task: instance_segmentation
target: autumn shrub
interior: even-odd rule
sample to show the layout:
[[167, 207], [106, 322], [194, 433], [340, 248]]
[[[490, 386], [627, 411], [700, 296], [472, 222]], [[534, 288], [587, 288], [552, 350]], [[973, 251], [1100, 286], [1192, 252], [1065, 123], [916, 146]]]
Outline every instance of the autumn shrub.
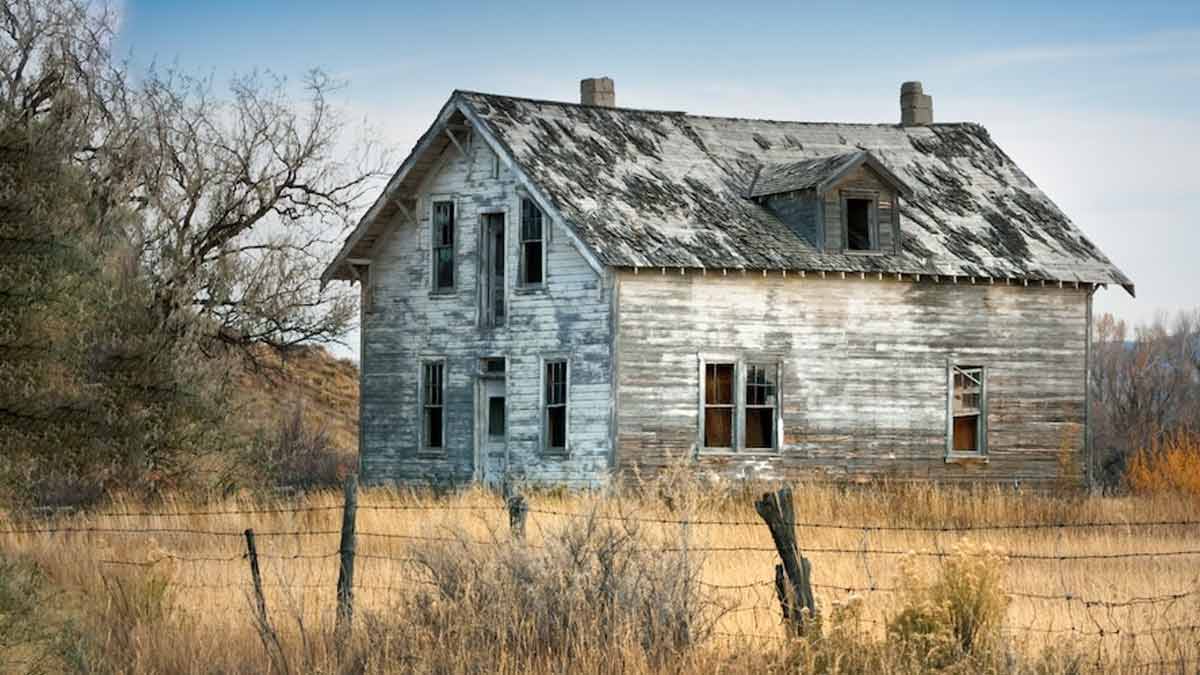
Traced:
[[[628, 672], [662, 668], [669, 671], [693, 648], [708, 641], [726, 608], [704, 594], [697, 580], [701, 559], [682, 551], [663, 550], [664, 542], [641, 531], [632, 520], [609, 521], [594, 513], [573, 524], [547, 533], [536, 548], [501, 537], [483, 547], [458, 535], [414, 547], [408, 554], [425, 579], [396, 611], [368, 616], [365, 623], [372, 649], [406, 661], [417, 672], [578, 672]], [[396, 615], [405, 617], [402, 626], [391, 620]], [[672, 540], [674, 548], [683, 549], [682, 541]]]
[[326, 427], [322, 424], [313, 424], [306, 418], [303, 401], [297, 401], [288, 407], [273, 429], [258, 432], [249, 444], [240, 461], [235, 464], [226, 482], [232, 486], [239, 486], [248, 482], [263, 487], [296, 491], [306, 491], [337, 487], [351, 469], [349, 461], [333, 443]]
[[936, 576], [929, 580], [922, 578], [912, 557], [903, 561], [900, 574], [903, 607], [887, 624], [888, 637], [905, 652], [934, 667], [945, 667], [967, 659], [985, 659], [1001, 645], [1000, 630], [1009, 601], [1002, 588], [1004, 558], [988, 547], [979, 548], [964, 544], [947, 557]]
[[1192, 432], [1180, 432], [1167, 435], [1134, 453], [1126, 466], [1125, 481], [1129, 489], [1136, 494], [1149, 495], [1171, 493], [1200, 497], [1200, 434]]

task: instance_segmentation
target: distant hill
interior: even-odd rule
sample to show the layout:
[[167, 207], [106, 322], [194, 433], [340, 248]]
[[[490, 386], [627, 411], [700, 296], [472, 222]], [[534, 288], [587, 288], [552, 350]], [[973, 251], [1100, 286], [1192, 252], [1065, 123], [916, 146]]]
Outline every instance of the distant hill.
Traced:
[[245, 369], [239, 377], [245, 397], [247, 419], [268, 427], [292, 410], [294, 405], [301, 404], [307, 427], [313, 429], [324, 428], [340, 452], [353, 457], [357, 452], [358, 426], [359, 375], [358, 365], [348, 359], [338, 358], [321, 346], [301, 346], [282, 353], [262, 349], [257, 355], [262, 367]]

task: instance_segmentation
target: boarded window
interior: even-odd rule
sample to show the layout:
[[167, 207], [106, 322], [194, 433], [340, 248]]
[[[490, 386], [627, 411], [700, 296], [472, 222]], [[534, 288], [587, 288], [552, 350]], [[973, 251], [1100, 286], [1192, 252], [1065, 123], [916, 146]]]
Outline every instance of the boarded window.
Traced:
[[432, 240], [433, 264], [433, 291], [438, 292], [453, 291], [455, 282], [454, 245], [455, 214], [453, 201], [440, 201], [433, 204]]
[[505, 276], [505, 218], [503, 213], [492, 213], [482, 215], [482, 222], [486, 238], [486, 251], [480, 262], [484, 266], [483, 277], [486, 287], [484, 295], [484, 307], [483, 318], [487, 325], [498, 327], [504, 325], [506, 313], [505, 298], [506, 291]]
[[545, 364], [544, 390], [545, 412], [544, 428], [546, 449], [561, 452], [567, 449], [568, 382], [568, 365], [566, 360], [548, 360]]
[[873, 221], [873, 201], [868, 199], [856, 199], [852, 198], [844, 201], [846, 229], [846, 249], [853, 251], [869, 251], [877, 248]]
[[745, 404], [745, 447], [749, 449], [772, 449], [776, 447], [777, 377], [777, 367], [773, 364], [751, 364], [746, 365]]
[[734, 415], [735, 409], [734, 393], [735, 387], [734, 380], [735, 366], [731, 363], [707, 363], [705, 367], [704, 422], [704, 446], [710, 448], [733, 448]]
[[952, 404], [952, 432], [951, 447], [954, 452], [971, 453], [983, 453], [985, 449], [985, 437], [984, 433], [986, 402], [985, 398], [984, 371], [983, 367], [952, 366], [953, 397]]
[[488, 434], [492, 437], [502, 437], [505, 435], [506, 423], [505, 417], [506, 413], [505, 397], [501, 396], [491, 396], [488, 402]]
[[528, 286], [542, 284], [544, 279], [543, 261], [544, 257], [544, 231], [543, 214], [536, 204], [529, 199], [522, 199], [521, 233], [520, 242], [520, 264], [521, 284]]
[[423, 435], [424, 447], [428, 449], [444, 449], [444, 362], [426, 362], [423, 367], [423, 388], [422, 392], [423, 410]]

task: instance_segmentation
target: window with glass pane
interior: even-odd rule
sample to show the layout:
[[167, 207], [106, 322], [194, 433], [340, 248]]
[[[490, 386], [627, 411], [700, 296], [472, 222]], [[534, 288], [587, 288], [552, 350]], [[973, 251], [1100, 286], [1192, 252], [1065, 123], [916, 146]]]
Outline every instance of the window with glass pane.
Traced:
[[435, 291], [449, 291], [454, 289], [454, 230], [455, 222], [454, 203], [450, 201], [440, 201], [433, 204], [432, 248], [433, 254], [433, 287]]
[[422, 399], [423, 403], [424, 431], [423, 438], [425, 449], [440, 449], [444, 447], [444, 362], [428, 362], [424, 364]]
[[568, 401], [567, 396], [568, 368], [566, 360], [555, 360], [545, 362], [545, 440], [547, 449], [561, 451], [567, 448], [567, 423]]
[[707, 363], [705, 369], [704, 446], [710, 448], [733, 448], [734, 413], [735, 409], [734, 394], [735, 387], [734, 380], [735, 366], [731, 363]]
[[984, 372], [982, 367], [952, 366], [952, 372], [954, 389], [952, 411], [953, 416], [952, 447], [955, 452], [980, 453], [984, 451], [983, 421], [984, 397]]
[[773, 364], [752, 364], [746, 365], [745, 402], [745, 447], [752, 449], [772, 449], [776, 447], [777, 367]]
[[506, 423], [505, 419], [506, 413], [505, 397], [501, 396], [489, 397], [488, 404], [488, 434], [492, 437], [502, 437], [505, 435]]
[[522, 199], [521, 235], [520, 240], [520, 259], [521, 285], [537, 285], [543, 283], [543, 254], [544, 240], [543, 215], [540, 209], [530, 199]]

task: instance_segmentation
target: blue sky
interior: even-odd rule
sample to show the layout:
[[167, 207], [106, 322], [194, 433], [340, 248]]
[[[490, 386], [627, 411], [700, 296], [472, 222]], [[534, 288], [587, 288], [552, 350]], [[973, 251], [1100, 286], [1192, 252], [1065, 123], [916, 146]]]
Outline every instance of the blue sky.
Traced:
[[298, 79], [309, 68], [320, 67], [348, 83], [339, 100], [354, 120], [364, 120], [404, 156], [454, 88], [575, 101], [581, 77], [607, 75], [615, 78], [618, 105], [681, 110], [702, 114], [826, 121], [895, 121], [898, 116], [898, 86], [903, 80], [920, 79], [933, 97], [935, 120], [982, 122], [1005, 150], [1139, 286], [1136, 301], [1114, 288], [1097, 295], [1097, 308], [1141, 322], [1160, 312], [1200, 306], [1200, 171], [1190, 163], [1200, 155], [1200, 2], [929, 3], [833, 4], [765, 3], [572, 3], [386, 2], [157, 2], [125, 0], [119, 50], [136, 64], [165, 63], [221, 80], [258, 68]]

